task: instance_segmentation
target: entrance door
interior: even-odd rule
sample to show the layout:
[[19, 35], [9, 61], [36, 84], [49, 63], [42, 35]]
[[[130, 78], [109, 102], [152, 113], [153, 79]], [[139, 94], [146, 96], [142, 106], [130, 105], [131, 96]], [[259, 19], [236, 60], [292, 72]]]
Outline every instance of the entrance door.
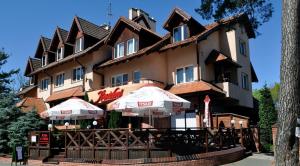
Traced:
[[[171, 126], [172, 128], [176, 128], [176, 130], [184, 130], [188, 128], [196, 128], [196, 114], [194, 113], [189, 113], [181, 112], [181, 114], [177, 115], [173, 115], [171, 118]], [[186, 115], [186, 119], [185, 117]]]

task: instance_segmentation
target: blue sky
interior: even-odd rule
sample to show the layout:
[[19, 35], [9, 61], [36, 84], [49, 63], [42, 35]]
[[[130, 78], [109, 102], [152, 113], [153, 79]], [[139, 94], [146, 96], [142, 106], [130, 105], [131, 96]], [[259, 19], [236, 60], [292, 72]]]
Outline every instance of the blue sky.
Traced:
[[[59, 26], [69, 31], [72, 21], [75, 15], [79, 16], [97, 24], [101, 24], [108, 21], [107, 14], [108, 0], [42, 0], [28, 0], [24, 1], [16, 0], [3, 0], [1, 3], [0, 18], [1, 22], [0, 27], [0, 48], [3, 47], [11, 56], [8, 62], [2, 70], [7, 70], [20, 67], [23, 74], [28, 57], [34, 55], [39, 39], [41, 35], [52, 38], [55, 28]], [[264, 83], [271, 84], [275, 82], [279, 82], [280, 52], [280, 46], [281, 34], [280, 30], [281, 16], [281, 1], [273, 0], [275, 11], [273, 16], [270, 21], [262, 26], [259, 30], [262, 34], [255, 39], [251, 39], [250, 46], [251, 60], [259, 79], [259, 83], [254, 83], [252, 88], [258, 88], [262, 87]], [[128, 9], [132, 7], [140, 8], [146, 11], [157, 20], [157, 30], [159, 34], [165, 34], [162, 25], [167, 18], [174, 7], [179, 7], [189, 13], [201, 23], [206, 24], [210, 22], [202, 20], [200, 16], [194, 12], [194, 8], [200, 4], [200, 0], [166, 0], [162, 1], [154, 0], [111, 0], [113, 17], [111, 21], [113, 25], [120, 16], [128, 16]]]

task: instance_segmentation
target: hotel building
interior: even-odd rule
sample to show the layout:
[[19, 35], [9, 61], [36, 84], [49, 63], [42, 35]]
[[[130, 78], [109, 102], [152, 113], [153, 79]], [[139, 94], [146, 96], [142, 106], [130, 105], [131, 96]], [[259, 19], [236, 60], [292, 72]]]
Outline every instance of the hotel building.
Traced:
[[[73, 20], [70, 31], [57, 27], [51, 39], [44, 37], [40, 38], [34, 57], [29, 57], [24, 75], [30, 78], [30, 86], [23, 88], [18, 94], [23, 100], [17, 105], [23, 109], [36, 107], [39, 112], [51, 107], [71, 97], [82, 97], [87, 94], [90, 101], [104, 109], [108, 109], [110, 102], [139, 88], [149, 84], [160, 87], [182, 97], [191, 102], [191, 108], [184, 113], [169, 118], [156, 119], [154, 127], [182, 127], [183, 123], [189, 127], [201, 127], [201, 115], [204, 109], [204, 99], [207, 94], [211, 98], [210, 111], [215, 114], [235, 113], [229, 115], [239, 117], [247, 116], [251, 118], [255, 114], [252, 93], [252, 82], [257, 82], [258, 80], [250, 60], [249, 39], [256, 37], [246, 14], [242, 14], [223, 19], [208, 25], [203, 25], [181, 9], [175, 8], [166, 19], [162, 27], [168, 32], [162, 36], [156, 32], [156, 21], [141, 9], [131, 8], [129, 12], [129, 18], [121, 17], [112, 28], [106, 25], [96, 25], [77, 16]], [[146, 123], [147, 120], [136, 118]]]

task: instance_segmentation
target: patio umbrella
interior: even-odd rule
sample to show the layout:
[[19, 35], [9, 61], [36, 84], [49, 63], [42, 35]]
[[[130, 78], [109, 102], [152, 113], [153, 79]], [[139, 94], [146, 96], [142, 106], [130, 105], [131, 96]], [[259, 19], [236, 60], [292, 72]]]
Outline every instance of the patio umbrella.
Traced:
[[122, 112], [123, 115], [147, 117], [145, 116], [149, 116], [149, 124], [150, 124], [152, 117], [164, 117], [172, 115], [185, 110], [186, 109], [190, 108], [190, 102], [182, 98], [160, 88], [152, 86], [146, 86], [137, 90], [126, 96], [124, 96], [116, 100], [109, 105], [109, 110], [114, 110]]
[[104, 111], [100, 108], [85, 101], [81, 99], [77, 98], [71, 98], [41, 113], [41, 116], [45, 118], [48, 117], [52, 120], [71, 120], [90, 119], [96, 119], [103, 115]]

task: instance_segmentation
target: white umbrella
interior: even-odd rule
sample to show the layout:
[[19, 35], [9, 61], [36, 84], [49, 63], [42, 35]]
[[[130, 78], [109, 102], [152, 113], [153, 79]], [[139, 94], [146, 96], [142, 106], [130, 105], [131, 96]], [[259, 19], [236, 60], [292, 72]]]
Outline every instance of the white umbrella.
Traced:
[[84, 119], [96, 119], [103, 115], [103, 111], [102, 109], [87, 102], [81, 99], [77, 98], [71, 98], [41, 113], [41, 116], [45, 118], [48, 117], [52, 120], [69, 120], [73, 119], [77, 120]]
[[164, 117], [172, 115], [184, 110], [190, 108], [190, 102], [184, 99], [169, 92], [153, 86], [146, 86], [137, 90], [126, 96], [120, 98], [111, 103], [109, 109], [112, 110], [121, 111], [123, 115], [136, 116], [149, 116], [149, 124], [151, 116], [158, 117]]

